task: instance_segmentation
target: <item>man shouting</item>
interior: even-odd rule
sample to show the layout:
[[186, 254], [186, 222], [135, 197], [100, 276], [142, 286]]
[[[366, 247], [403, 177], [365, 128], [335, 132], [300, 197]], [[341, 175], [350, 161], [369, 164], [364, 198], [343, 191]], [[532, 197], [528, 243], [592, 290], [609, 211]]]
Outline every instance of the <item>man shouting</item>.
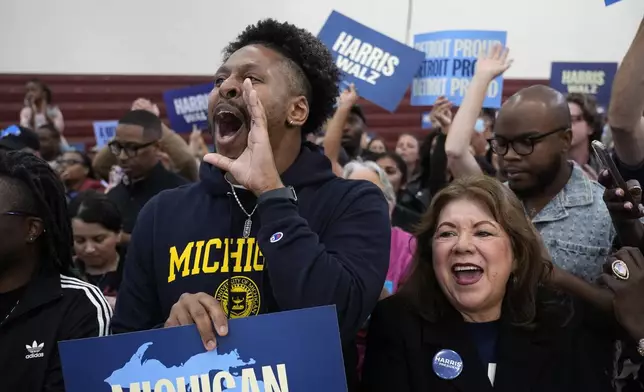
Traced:
[[200, 170], [200, 182], [161, 193], [151, 200], [141, 212], [133, 232], [112, 326], [114, 334], [147, 329], [160, 324], [167, 326], [196, 324], [207, 350], [216, 348], [216, 334], [227, 335], [227, 319], [323, 305], [336, 305], [345, 352], [345, 363], [350, 372], [355, 368], [352, 340], [378, 300], [388, 267], [390, 230], [387, 204], [381, 191], [372, 183], [345, 180], [334, 176], [329, 161], [317, 147], [303, 142], [305, 135], [320, 128], [333, 111], [339, 73], [328, 50], [322, 42], [305, 30], [269, 19], [248, 27], [224, 51], [224, 62], [214, 76], [215, 85], [209, 99], [209, 117], [217, 152], [206, 156]]

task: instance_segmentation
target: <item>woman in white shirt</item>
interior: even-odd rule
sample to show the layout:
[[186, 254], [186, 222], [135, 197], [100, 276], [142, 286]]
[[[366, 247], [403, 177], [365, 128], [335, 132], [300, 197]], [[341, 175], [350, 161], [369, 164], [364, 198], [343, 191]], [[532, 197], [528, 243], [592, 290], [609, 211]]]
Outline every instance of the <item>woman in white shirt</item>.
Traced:
[[35, 131], [43, 125], [51, 124], [56, 128], [61, 135], [61, 142], [63, 147], [67, 147], [67, 143], [63, 136], [64, 126], [63, 114], [58, 107], [52, 104], [52, 92], [46, 84], [37, 79], [33, 79], [26, 83], [26, 91], [24, 106], [20, 113], [20, 125]]

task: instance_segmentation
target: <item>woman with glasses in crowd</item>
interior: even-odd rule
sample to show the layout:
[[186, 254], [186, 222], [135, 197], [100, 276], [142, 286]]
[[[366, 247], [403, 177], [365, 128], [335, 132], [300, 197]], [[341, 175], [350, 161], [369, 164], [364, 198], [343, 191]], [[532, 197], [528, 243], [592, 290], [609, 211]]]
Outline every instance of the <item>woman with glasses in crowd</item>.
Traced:
[[67, 151], [56, 162], [56, 167], [61, 179], [65, 186], [68, 200], [72, 200], [81, 192], [88, 190], [94, 190], [99, 192], [103, 192], [105, 188], [105, 184], [95, 178], [90, 159], [84, 154], [78, 151]]

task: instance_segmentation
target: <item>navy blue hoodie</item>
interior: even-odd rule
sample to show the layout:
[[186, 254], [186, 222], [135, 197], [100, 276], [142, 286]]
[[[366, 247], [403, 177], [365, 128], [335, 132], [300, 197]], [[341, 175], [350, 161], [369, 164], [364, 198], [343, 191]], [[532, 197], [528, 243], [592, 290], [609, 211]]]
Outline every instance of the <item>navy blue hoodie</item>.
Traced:
[[[239, 206], [221, 170], [203, 162], [200, 169], [200, 182], [160, 193], [147, 203], [139, 215], [127, 254], [123, 281], [120, 287], [112, 328], [114, 334], [149, 329], [165, 322], [172, 307], [183, 293], [205, 292], [215, 296], [231, 318], [252, 316], [257, 314], [333, 304], [337, 306], [341, 334], [344, 342], [350, 341], [373, 309], [382, 290], [389, 263], [390, 223], [387, 204], [380, 189], [369, 182], [347, 180], [334, 176], [329, 161], [316, 146], [305, 143], [293, 165], [282, 176], [283, 184], [294, 187], [298, 197], [298, 206], [285, 199], [272, 199], [261, 205], [252, 215], [252, 232], [248, 239], [242, 237], [244, 223], [247, 217]], [[236, 188], [235, 192], [248, 214], [256, 206], [256, 197], [244, 188]]]

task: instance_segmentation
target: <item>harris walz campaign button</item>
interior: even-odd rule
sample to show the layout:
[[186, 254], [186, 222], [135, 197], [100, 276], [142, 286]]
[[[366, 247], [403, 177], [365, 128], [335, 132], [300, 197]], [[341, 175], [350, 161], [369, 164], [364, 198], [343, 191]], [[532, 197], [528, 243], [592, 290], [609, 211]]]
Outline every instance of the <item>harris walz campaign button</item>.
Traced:
[[442, 349], [434, 356], [432, 365], [435, 374], [442, 379], [451, 380], [456, 378], [461, 374], [463, 367], [463, 361], [459, 354], [452, 350], [446, 349]]

